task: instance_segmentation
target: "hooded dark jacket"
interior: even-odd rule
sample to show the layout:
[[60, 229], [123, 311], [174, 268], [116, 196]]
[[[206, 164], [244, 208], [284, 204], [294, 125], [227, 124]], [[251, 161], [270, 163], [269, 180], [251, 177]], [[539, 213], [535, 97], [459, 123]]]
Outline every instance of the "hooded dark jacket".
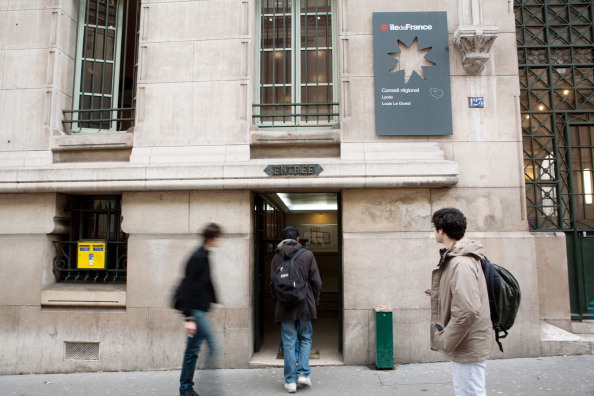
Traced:
[[185, 276], [182, 282], [181, 293], [180, 297], [182, 301], [183, 307], [182, 311], [185, 316], [190, 317], [192, 310], [208, 311], [211, 303], [217, 303], [215, 290], [210, 275], [210, 268], [208, 256], [209, 252], [203, 247], [199, 247], [192, 255], [187, 263], [185, 271]]
[[[493, 344], [493, 334], [487, 288], [481, 265], [477, 257], [484, 257], [482, 245], [478, 242], [462, 239], [454, 243], [450, 249], [442, 249], [439, 265], [432, 273], [431, 306], [431, 349], [440, 351], [449, 359], [456, 362], [474, 362], [486, 360], [490, 355]], [[444, 331], [438, 331], [435, 327], [436, 322], [443, 326]]]
[[[319, 303], [322, 287], [322, 282], [315, 258], [311, 251], [307, 250], [299, 255], [295, 262], [309, 285], [306, 300], [303, 305], [291, 309], [287, 309], [275, 299], [275, 322], [279, 323], [283, 321], [300, 320], [310, 320], [317, 319], [317, 312], [316, 307]], [[288, 239], [281, 242], [277, 247], [276, 252], [271, 264], [271, 277], [279, 266], [281, 265], [284, 259], [288, 259], [304, 246], [294, 240]]]

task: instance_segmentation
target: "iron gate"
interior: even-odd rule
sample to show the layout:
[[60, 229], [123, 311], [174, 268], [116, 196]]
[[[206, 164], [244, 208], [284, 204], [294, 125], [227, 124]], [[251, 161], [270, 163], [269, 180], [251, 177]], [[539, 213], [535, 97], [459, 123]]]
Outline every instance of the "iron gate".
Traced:
[[520, 100], [522, 123], [527, 214], [531, 231], [564, 231], [567, 237], [572, 316], [577, 319], [593, 317], [586, 304], [594, 299], [594, 273], [592, 239], [594, 232], [594, 206], [592, 202], [594, 121], [594, 8], [590, 0], [515, 0], [515, 7], [517, 42], [521, 93]]

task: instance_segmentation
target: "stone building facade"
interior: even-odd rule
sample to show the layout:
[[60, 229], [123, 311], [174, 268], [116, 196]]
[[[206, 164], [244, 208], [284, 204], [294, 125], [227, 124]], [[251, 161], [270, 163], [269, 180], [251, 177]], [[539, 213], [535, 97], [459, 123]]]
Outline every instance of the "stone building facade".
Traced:
[[[170, 308], [170, 297], [189, 252], [199, 244], [198, 230], [210, 221], [221, 224], [226, 234], [212, 259], [221, 302], [211, 313], [223, 350], [217, 365], [227, 368], [248, 368], [263, 345], [278, 342], [278, 336], [264, 329], [271, 322], [265, 270], [280, 226], [301, 224], [322, 266], [330, 268], [323, 276], [328, 298], [324, 311], [334, 320], [336, 364], [369, 364], [375, 360], [375, 305], [393, 306], [394, 358], [398, 363], [440, 361], [442, 356], [428, 349], [429, 302], [424, 293], [439, 255], [429, 220], [433, 211], [450, 205], [460, 208], [469, 219], [468, 237], [482, 241], [491, 260], [510, 268], [522, 285], [524, 302], [504, 354], [494, 350], [493, 358], [541, 356], [541, 321], [571, 329], [564, 234], [529, 232], [525, 197], [514, 6], [502, 1], [378, 1], [326, 0], [303, 2], [256, 0], [40, 0], [0, 0], [0, 373], [10, 373], [172, 369], [180, 367], [184, 339], [179, 315]], [[372, 14], [380, 12], [439, 12], [447, 13], [453, 135], [380, 136], [375, 133]], [[96, 263], [80, 252], [79, 240], [103, 241], [108, 246], [103, 270], [87, 269]], [[284, 193], [296, 200], [331, 199], [332, 208], [296, 210], [276, 199]], [[318, 175], [266, 174], [267, 166], [320, 166]], [[308, 78], [305, 71], [323, 67], [331, 76]], [[483, 97], [485, 107], [469, 108], [469, 97]]]

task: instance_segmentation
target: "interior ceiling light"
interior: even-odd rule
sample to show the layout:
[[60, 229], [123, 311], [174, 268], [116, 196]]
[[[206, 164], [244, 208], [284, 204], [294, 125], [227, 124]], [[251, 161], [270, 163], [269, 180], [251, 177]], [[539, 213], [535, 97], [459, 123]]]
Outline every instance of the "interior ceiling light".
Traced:
[[278, 193], [277, 195], [291, 212], [322, 212], [337, 211], [338, 208], [337, 203], [336, 194], [328, 193]]

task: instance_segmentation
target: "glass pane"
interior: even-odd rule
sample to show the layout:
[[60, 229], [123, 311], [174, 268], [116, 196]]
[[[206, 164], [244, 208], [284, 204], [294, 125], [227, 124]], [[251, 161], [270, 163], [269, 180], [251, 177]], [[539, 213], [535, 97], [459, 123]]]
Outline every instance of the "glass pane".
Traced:
[[332, 30], [331, 21], [331, 16], [325, 15], [310, 15], [310, 16], [301, 16], [301, 48], [324, 47], [329, 47], [332, 45], [331, 28]]
[[112, 60], [114, 59], [115, 30], [110, 30], [91, 28], [86, 28], [85, 49], [85, 57], [88, 58]]
[[563, 5], [556, 6], [554, 5], [549, 5], [547, 8], [547, 23], [552, 25], [559, 24], [568, 24], [568, 11], [567, 6]]
[[302, 83], [307, 83], [320, 84], [331, 83], [332, 79], [332, 50], [315, 50], [313, 51], [301, 51], [301, 79]]
[[[332, 102], [332, 86], [306, 86], [301, 88], [302, 98], [302, 103], [327, 103]], [[311, 107], [317, 107], [316, 105]]]
[[83, 61], [82, 68], [83, 66], [83, 79], [81, 82], [81, 92], [94, 93], [108, 95], [112, 95], [113, 65], [112, 63], [88, 61]]
[[86, 22], [87, 25], [107, 26], [115, 27], [116, 23], [117, 5], [117, 0], [89, 0], [87, 5]]
[[594, 110], [594, 90], [586, 89], [581, 89], [576, 92], [576, 97], [577, 107], [579, 110], [583, 110], [590, 111]]
[[266, 16], [262, 18], [262, 41], [261, 45], [263, 49], [278, 48], [291, 48], [291, 17], [272, 17]]
[[594, 88], [594, 75], [591, 68], [584, 68], [580, 67], [575, 69], [575, 77], [574, 84], [576, 89], [585, 88]]
[[534, 90], [529, 91], [529, 95], [530, 111], [548, 111], [551, 109], [550, 100], [550, 92], [547, 90]]
[[[107, 109], [111, 108], [111, 98], [107, 97], [102, 97], [85, 95], [80, 97], [79, 107], [81, 110], [102, 109]], [[81, 111], [79, 118], [80, 120], [109, 120], [112, 116], [110, 111]], [[108, 121], [103, 121], [101, 122], [81, 122], [79, 123], [82, 128], [109, 129], [110, 125]]]
[[557, 90], [553, 91], [553, 95], [555, 110], [571, 110], [575, 109], [575, 96], [572, 90], [568, 89]]
[[528, 69], [528, 76], [527, 74], [528, 81], [528, 86], [532, 89], [545, 88], [549, 88], [548, 75], [548, 68], [537, 68], [533, 67]]
[[[277, 123], [289, 122], [294, 123], [296, 118], [292, 115], [295, 113], [295, 106], [264, 106], [260, 108], [260, 115], [268, 115], [269, 117], [262, 117], [257, 121], [262, 122], [279, 122]], [[263, 104], [290, 103], [292, 102], [291, 93], [291, 87], [277, 87], [273, 88], [261, 88], [261, 98]], [[272, 115], [276, 117], [270, 117]]]
[[592, 27], [591, 25], [589, 26], [578, 26], [572, 27], [571, 31], [572, 39], [572, 45], [587, 45], [592, 43], [591, 33]]
[[268, 51], [261, 53], [261, 84], [291, 84], [291, 51]]
[[266, 14], [281, 13], [290, 12], [292, 5], [292, 0], [261, 0], [262, 6], [261, 11], [262, 9], [262, 14]]
[[[301, 114], [310, 114], [313, 116], [308, 116], [302, 117], [302, 120], [306, 122], [327, 122], [331, 121], [333, 117], [331, 114], [335, 112], [333, 106], [326, 103], [332, 102], [332, 87], [324, 86], [326, 87], [320, 87], [315, 86], [311, 87], [302, 87], [302, 103], [314, 103], [311, 105], [301, 105]], [[321, 105], [316, 103], [325, 103]]]
[[[263, 104], [292, 103], [291, 92], [291, 87], [262, 87], [261, 90], [261, 103]], [[287, 106], [288, 108], [291, 106]]]
[[544, 10], [545, 12], [544, 6], [540, 5], [535, 6], [526, 6], [522, 8], [522, 20], [523, 24], [532, 26], [537, 25], [544, 25]]
[[566, 45], [571, 43], [569, 30], [569, 26], [549, 26], [548, 33], [549, 40], [548, 43], [550, 45]]
[[331, 0], [301, 0], [300, 6], [301, 12], [331, 12]]

